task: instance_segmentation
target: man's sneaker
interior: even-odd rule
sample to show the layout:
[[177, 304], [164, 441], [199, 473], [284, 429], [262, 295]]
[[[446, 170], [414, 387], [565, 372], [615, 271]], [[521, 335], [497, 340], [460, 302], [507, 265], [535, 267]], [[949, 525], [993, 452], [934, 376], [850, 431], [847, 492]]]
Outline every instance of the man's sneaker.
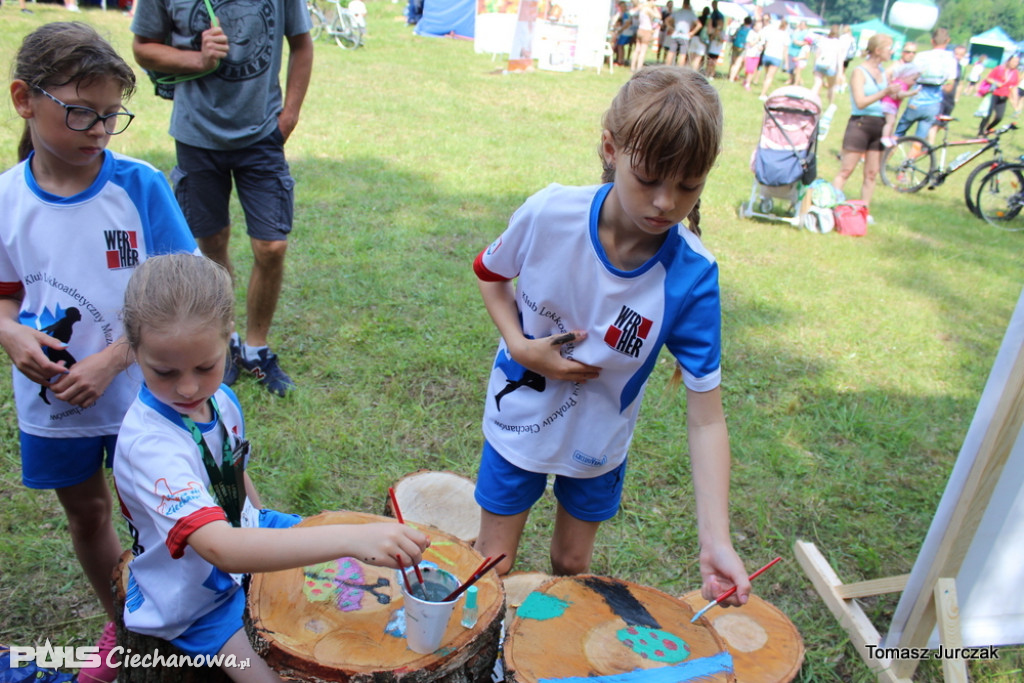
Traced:
[[100, 661], [98, 666], [83, 668], [79, 671], [78, 678], [79, 683], [110, 683], [116, 680], [117, 674], [117, 668], [108, 666], [108, 656], [117, 644], [116, 635], [116, 628], [114, 622], [107, 622], [97, 645], [98, 651], [97, 655]]
[[241, 362], [241, 348], [233, 335], [229, 341], [228, 354], [226, 359], [224, 376], [222, 382], [228, 386], [232, 386], [237, 380], [240, 374], [239, 365]]
[[277, 355], [265, 348], [258, 351], [258, 360], [250, 362], [243, 357], [238, 358], [241, 367], [255, 376], [273, 394], [283, 397], [296, 386], [291, 378], [279, 367]]

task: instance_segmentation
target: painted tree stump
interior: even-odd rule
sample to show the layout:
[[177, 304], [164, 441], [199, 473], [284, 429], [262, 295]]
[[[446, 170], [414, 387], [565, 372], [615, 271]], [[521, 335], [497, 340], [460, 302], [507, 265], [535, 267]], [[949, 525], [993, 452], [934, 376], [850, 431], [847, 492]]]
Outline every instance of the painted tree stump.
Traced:
[[[714, 608], [705, 614], [714, 629], [724, 640], [733, 658], [737, 683], [787, 683], [795, 678], [799, 672], [804, 658], [804, 647], [802, 639], [794, 624], [777, 608], [756, 595], [751, 595], [747, 604], [740, 607]], [[697, 590], [683, 596], [683, 600], [697, 611], [708, 603]]]
[[117, 679], [119, 683], [230, 683], [230, 679], [219, 667], [167, 666], [154, 666], [144, 667], [133, 663], [146, 663], [141, 659], [133, 659], [130, 655], [151, 656], [150, 661], [158, 661], [155, 655], [159, 654], [161, 662], [177, 662], [185, 654], [163, 639], [143, 635], [127, 630], [123, 621], [124, 602], [128, 583], [128, 565], [133, 558], [133, 553], [129, 550], [124, 552], [112, 576], [117, 630], [117, 644], [123, 648], [119, 658], [122, 664], [118, 671]]
[[507, 619], [511, 620], [518, 608], [534, 590], [553, 577], [543, 572], [513, 572], [503, 577], [503, 582], [506, 594]]
[[[478, 536], [480, 521], [480, 508], [474, 499], [475, 481], [452, 472], [421, 470], [401, 477], [393, 486], [404, 521], [412, 521], [432, 526], [471, 544]], [[385, 504], [385, 514], [396, 518], [389, 496]]]
[[[422, 656], [407, 648], [400, 574], [395, 570], [366, 565], [349, 557], [310, 567], [253, 575], [247, 599], [252, 628], [251, 639], [261, 656], [286, 679], [311, 682], [424, 683], [428, 682], [473, 683], [487, 679], [498, 654], [501, 623], [505, 613], [504, 590], [499, 578], [491, 571], [477, 582], [479, 617], [473, 629], [461, 627], [461, 603], [456, 606], [438, 651]], [[465, 581], [484, 560], [470, 545], [446, 532], [406, 520], [429, 535], [432, 543], [423, 559]], [[385, 517], [355, 512], [325, 512], [302, 521], [299, 525], [360, 524], [393, 520]]]
[[519, 608], [508, 629], [504, 649], [507, 683], [536, 683], [541, 680], [588, 678], [631, 673], [630, 681], [665, 680], [665, 667], [672, 667], [671, 680], [675, 683], [694, 681], [734, 682], [733, 662], [723, 640], [703, 617], [695, 625], [688, 622], [696, 612], [687, 603], [655, 589], [608, 577], [581, 575], [555, 578], [543, 584], [529, 595]]

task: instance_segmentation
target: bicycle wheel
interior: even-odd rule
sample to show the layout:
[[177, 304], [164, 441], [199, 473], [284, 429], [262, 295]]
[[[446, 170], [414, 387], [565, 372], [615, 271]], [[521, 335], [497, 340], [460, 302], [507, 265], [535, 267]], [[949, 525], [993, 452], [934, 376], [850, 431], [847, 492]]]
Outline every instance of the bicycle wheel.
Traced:
[[983, 178], [979, 187], [976, 206], [980, 217], [990, 224], [1003, 230], [1014, 231], [1024, 230], [1024, 216], [1020, 215], [1024, 207], [1024, 164], [1004, 164], [992, 171]]
[[308, 5], [311, 23], [310, 36], [315, 41], [321, 36], [327, 25], [327, 21], [321, 11], [311, 4]]
[[881, 176], [884, 184], [901, 192], [915, 193], [926, 185], [932, 172], [934, 171], [935, 161], [932, 149], [924, 139], [910, 136], [906, 136], [898, 139], [894, 146], [885, 151], [882, 159]]
[[980, 217], [976, 204], [977, 200], [977, 189], [980, 185], [980, 181], [984, 178], [986, 174], [994, 170], [1003, 163], [1000, 159], [992, 159], [981, 164], [971, 171], [965, 182], [964, 193], [965, 203], [969, 211], [976, 216]]
[[331, 30], [331, 34], [333, 35], [338, 46], [345, 49], [358, 47], [360, 42], [358, 33], [352, 22], [351, 18], [345, 11], [341, 11], [337, 16]]

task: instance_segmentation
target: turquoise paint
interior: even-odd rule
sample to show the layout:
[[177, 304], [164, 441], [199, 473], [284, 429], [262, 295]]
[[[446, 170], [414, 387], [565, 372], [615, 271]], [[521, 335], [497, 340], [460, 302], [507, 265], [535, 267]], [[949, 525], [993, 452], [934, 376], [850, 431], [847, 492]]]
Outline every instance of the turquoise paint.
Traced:
[[733, 662], [730, 654], [724, 651], [711, 656], [693, 660], [675, 666], [635, 671], [627, 673], [595, 677], [576, 677], [555, 679], [551, 678], [540, 679], [540, 683], [683, 683], [691, 681], [698, 681], [713, 674], [733, 672]]
[[516, 612], [517, 617], [527, 619], [545, 620], [560, 617], [571, 604], [556, 597], [537, 592], [529, 593], [525, 600]]

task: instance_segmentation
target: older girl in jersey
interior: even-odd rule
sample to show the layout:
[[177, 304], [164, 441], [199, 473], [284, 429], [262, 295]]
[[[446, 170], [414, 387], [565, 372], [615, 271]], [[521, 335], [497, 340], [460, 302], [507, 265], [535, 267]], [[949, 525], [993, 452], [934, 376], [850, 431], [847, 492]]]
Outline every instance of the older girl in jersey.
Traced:
[[[127, 413], [118, 438], [114, 474], [122, 509], [132, 529], [136, 555], [130, 564], [124, 620], [128, 629], [165, 639], [190, 655], [225, 655], [224, 671], [234, 680], [258, 683], [281, 680], [254, 652], [243, 629], [244, 594], [236, 574], [282, 570], [348, 557], [377, 566], [397, 567], [418, 562], [429, 541], [421, 531], [395, 523], [292, 527], [298, 517], [264, 509], [245, 469], [249, 454], [241, 408], [233, 392], [221, 384], [229, 336], [233, 330], [234, 300], [230, 274], [215, 262], [193, 254], [177, 254], [150, 259], [134, 273], [125, 294], [123, 316], [126, 336], [145, 382]], [[232, 668], [230, 654], [237, 663], [248, 659], [251, 668]]]
[[[26, 122], [19, 150], [20, 163], [0, 176], [0, 324], [0, 343], [14, 365], [12, 381], [17, 409], [23, 481], [30, 488], [53, 489], [65, 513], [74, 551], [106, 614], [114, 617], [109, 579], [122, 551], [111, 520], [112, 500], [102, 469], [110, 461], [120, 421], [137, 390], [137, 382], [124, 371], [131, 358], [122, 340], [119, 314], [125, 286], [134, 268], [152, 254], [197, 248], [163, 174], [148, 164], [105, 150], [111, 136], [124, 132], [134, 117], [123, 105], [136, 86], [133, 70], [93, 28], [81, 23], [53, 23], [42, 26], [26, 36], [16, 56], [10, 90], [14, 111]], [[117, 670], [102, 665], [81, 670], [79, 682], [113, 681]], [[116, 644], [113, 621], [107, 622], [99, 642], [101, 660]]]
[[560, 575], [588, 572], [599, 526], [618, 512], [629, 447], [646, 382], [664, 345], [675, 355], [686, 388], [688, 444], [665, 444], [690, 457], [694, 480], [703, 596], [711, 598], [733, 585], [739, 588], [731, 604], [745, 603], [751, 587], [730, 539], [728, 503], [730, 452], [720, 393], [720, 304], [717, 263], [700, 241], [699, 199], [722, 145], [722, 109], [718, 95], [703, 76], [688, 67], [656, 66], [640, 70], [621, 88], [604, 117], [599, 150], [605, 184], [586, 187], [548, 186], [521, 205], [500, 237], [477, 257], [474, 265], [484, 303], [502, 338], [491, 372], [483, 421], [485, 443], [475, 494], [484, 511], [476, 547], [484, 556], [508, 555], [498, 571], [510, 571], [530, 509], [544, 492], [548, 475], [555, 474], [554, 493], [558, 503], [550, 555], [553, 572]]

